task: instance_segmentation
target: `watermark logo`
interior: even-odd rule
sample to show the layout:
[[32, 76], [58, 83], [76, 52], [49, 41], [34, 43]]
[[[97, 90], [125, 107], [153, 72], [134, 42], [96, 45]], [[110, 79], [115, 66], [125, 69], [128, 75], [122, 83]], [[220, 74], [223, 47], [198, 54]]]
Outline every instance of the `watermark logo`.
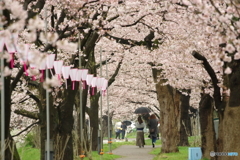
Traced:
[[211, 157], [218, 156], [238, 156], [238, 152], [217, 152], [211, 151], [210, 154]]
[[213, 151], [211, 151], [210, 154], [211, 157], [214, 157], [215, 156], [215, 152]]
[[238, 152], [228, 152], [228, 156], [238, 156]]

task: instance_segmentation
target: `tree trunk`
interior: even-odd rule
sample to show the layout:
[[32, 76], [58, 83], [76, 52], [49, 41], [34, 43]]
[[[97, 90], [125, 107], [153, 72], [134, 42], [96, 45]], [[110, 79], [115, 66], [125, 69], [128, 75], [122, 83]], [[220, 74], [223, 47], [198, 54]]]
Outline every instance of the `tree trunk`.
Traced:
[[188, 110], [190, 106], [189, 107], [190, 96], [188, 96], [181, 94], [181, 98], [180, 113], [180, 140], [178, 146], [189, 146], [188, 138], [189, 134], [189, 129], [188, 127], [190, 123], [190, 118], [188, 112]]
[[[240, 87], [240, 60], [234, 60], [227, 64], [232, 70], [231, 74], [223, 76], [224, 81], [223, 86], [224, 84], [222, 96], [220, 90], [220, 88], [218, 84], [218, 80], [216, 75], [213, 69], [208, 62], [206, 58], [195, 51], [191, 54], [197, 59], [203, 61], [204, 68], [205, 68], [211, 78], [214, 89], [214, 94], [213, 94], [215, 105], [217, 109], [219, 118], [219, 124], [217, 144], [217, 152], [233, 152], [240, 153], [240, 141], [237, 135], [240, 129], [239, 123], [240, 121], [239, 117], [240, 111], [240, 101], [239, 97]], [[216, 158], [219, 160], [236, 160], [240, 158], [237, 156], [217, 156]], [[230, 97], [227, 92], [223, 93], [230, 88]]]
[[108, 135], [108, 116], [107, 115], [103, 115], [102, 118], [102, 124], [103, 126], [102, 127], [103, 137], [107, 137]]
[[237, 160], [239, 159], [240, 147], [240, 140], [238, 137], [240, 129], [240, 117], [239, 119], [240, 111], [240, 100], [239, 96], [240, 90], [240, 61], [233, 61], [230, 67], [232, 68], [232, 73], [224, 78], [226, 86], [230, 89], [230, 96], [226, 94], [223, 95], [223, 100], [225, 107], [225, 109], [223, 106], [223, 114], [218, 114], [220, 115], [219, 120], [219, 129], [218, 148], [218, 152], [237, 152], [239, 156], [220, 156], [219, 155], [218, 160]]
[[90, 127], [93, 129], [92, 134], [92, 149], [93, 151], [97, 151], [98, 149], [98, 137], [99, 121], [99, 106], [98, 102], [99, 100], [99, 96], [100, 94], [99, 93], [93, 96], [91, 96], [90, 105], [92, 107], [87, 108], [86, 110], [89, 116], [90, 123]]
[[[99, 106], [98, 102], [100, 94], [95, 91], [94, 95], [91, 95], [90, 98], [90, 105], [88, 109], [87, 110], [86, 105], [87, 101], [88, 93], [86, 89], [83, 94], [83, 107], [84, 111], [83, 113], [87, 112], [89, 116], [90, 122], [90, 126], [93, 130], [92, 135], [92, 150], [95, 151], [97, 150], [98, 142], [98, 138], [99, 120], [99, 116], [98, 112], [99, 110]], [[85, 46], [85, 48], [83, 51], [87, 56], [88, 61], [81, 61], [83, 62], [82, 65], [89, 69], [88, 73], [91, 74], [93, 74], [95, 76], [97, 75], [97, 71], [96, 64], [94, 49], [96, 44], [97, 39], [99, 38], [99, 34], [95, 31], [91, 31], [87, 37], [85, 40], [84, 38], [81, 48], [84, 48], [83, 46]]]
[[[40, 144], [41, 152], [41, 160], [45, 160], [46, 152], [45, 143], [47, 139], [47, 119], [46, 112], [47, 114], [46, 97], [46, 91], [41, 84], [39, 89], [40, 95], [40, 102], [38, 108], [39, 106], [39, 110], [40, 128], [40, 140], [41, 146]], [[58, 122], [58, 115], [56, 110], [53, 105], [53, 98], [51, 92], [49, 92], [49, 110], [50, 116], [49, 114], [50, 122], [49, 126], [50, 132], [50, 139], [53, 140], [54, 138], [54, 134], [56, 131], [57, 126]]]
[[[18, 153], [16, 149], [16, 145], [12, 137], [11, 138], [10, 129], [11, 109], [11, 96], [12, 90], [11, 81], [11, 77], [9, 76], [4, 78], [4, 84], [5, 89], [4, 97], [5, 105], [4, 103], [5, 111], [4, 115], [5, 117], [5, 148], [6, 146], [5, 155], [5, 159], [14, 160], [20, 160], [19, 154]], [[11, 152], [13, 151], [10, 151], [14, 149], [14, 153]], [[2, 130], [1, 132], [3, 132]], [[1, 119], [0, 121], [1, 122]], [[0, 124], [1, 126], [1, 123]]]
[[218, 152], [237, 152], [238, 154], [238, 156], [220, 156], [219, 155], [218, 160], [239, 160], [240, 147], [240, 143], [237, 137], [238, 137], [240, 129], [240, 125], [239, 127], [240, 121], [239, 117], [240, 113], [240, 107], [231, 107], [227, 106], [225, 109], [224, 114], [224, 118], [222, 122], [221, 122], [223, 127], [222, 130], [222, 136], [220, 135], [219, 134], [222, 144], [221, 148], [219, 148]]
[[[108, 113], [107, 111], [105, 116], [104, 114], [102, 120], [103, 120], [102, 125], [103, 123], [103, 137], [108, 137], [108, 128], [109, 130], [108, 125]], [[109, 124], [110, 128], [110, 133], [112, 129], [112, 121], [113, 113], [112, 111], [109, 115], [110, 126]]]
[[168, 85], [162, 85], [162, 84], [167, 81], [160, 79], [162, 80], [158, 81], [157, 76], [162, 72], [153, 68], [153, 77], [156, 84], [157, 97], [159, 102], [160, 110], [160, 126], [161, 134], [162, 146], [161, 151], [162, 153], [177, 152], [179, 151], [177, 145], [179, 141], [179, 136], [178, 132], [179, 120], [180, 115], [179, 112], [180, 97], [180, 93], [170, 86]]
[[63, 155], [63, 156], [62, 160], [73, 160], [73, 142], [72, 133], [74, 121], [73, 117], [73, 113], [74, 101], [76, 93], [76, 90], [72, 90], [69, 86], [67, 90], [66, 88], [64, 95], [65, 99], [63, 104], [64, 105], [60, 106], [58, 131], [56, 135], [54, 140], [55, 142], [55, 147], [58, 152], [56, 153], [61, 154]]
[[201, 142], [202, 142], [201, 146], [202, 150], [203, 158], [207, 158], [213, 160], [215, 160], [216, 157], [211, 157], [210, 154], [211, 151], [216, 151], [216, 137], [214, 129], [213, 116], [213, 101], [212, 97], [208, 94], [203, 94], [201, 98], [201, 100], [199, 106], [200, 127], [201, 129]]

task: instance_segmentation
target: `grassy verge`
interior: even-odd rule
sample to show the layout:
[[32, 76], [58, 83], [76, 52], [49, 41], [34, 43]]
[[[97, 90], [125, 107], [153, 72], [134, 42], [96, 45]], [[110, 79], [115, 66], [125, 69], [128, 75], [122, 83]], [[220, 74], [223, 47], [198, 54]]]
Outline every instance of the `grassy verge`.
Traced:
[[[188, 158], [188, 148], [190, 147], [177, 147], [179, 148], [179, 152], [175, 153], [168, 153], [160, 154], [161, 152], [161, 148], [156, 148], [154, 149], [149, 153], [155, 155], [155, 158], [152, 160], [158, 160], [162, 159], [169, 160], [187, 160]], [[28, 159], [35, 160], [39, 160], [40, 158], [40, 150], [29, 146], [25, 146], [18, 149], [21, 159], [22, 160], [30, 160]], [[97, 160], [101, 159], [108, 160], [113, 160], [121, 157], [122, 156], [111, 154], [110, 152], [110, 148], [109, 144], [104, 144], [103, 146], [103, 150], [104, 154], [103, 155], [99, 155], [97, 151], [93, 151], [91, 154], [91, 158], [84, 158], [84, 160]], [[113, 142], [111, 146], [111, 150], [113, 150], [117, 148], [122, 145], [135, 145], [135, 141], [127, 142], [124, 141], [120, 142]], [[191, 147], [195, 147], [196, 143], [194, 143], [198, 137], [189, 137], [189, 142], [191, 145]], [[136, 134], [135, 133], [131, 133], [127, 135], [127, 138], [135, 138]], [[144, 142], [146, 142], [146, 145], [151, 145], [151, 141], [152, 140], [148, 139]], [[161, 145], [161, 141], [157, 141], [157, 145]], [[80, 160], [79, 156], [74, 159], [76, 160]]]
[[[98, 152], [99, 151], [92, 151], [91, 156], [88, 156], [92, 158], [89, 158], [87, 157], [83, 159], [86, 160], [98, 160], [102, 159], [107, 160], [112, 160], [122, 157], [118, 155], [110, 154], [113, 152], [110, 152], [110, 148], [109, 144], [103, 144], [103, 150], [104, 154], [103, 155], [99, 155]], [[117, 148], [122, 145], [135, 145], [135, 142], [128, 142], [123, 141], [119, 142], [113, 142], [111, 145], [111, 150], [113, 150]], [[75, 160], [80, 160], [80, 158], [76, 157]]]
[[25, 147], [20, 147], [18, 150], [21, 160], [40, 160], [40, 150], [36, 148], [32, 148], [31, 146], [23, 146]]
[[[24, 146], [19, 148], [18, 149], [18, 150], [21, 160], [40, 160], [40, 150], [36, 148], [32, 148], [31, 146]], [[104, 154], [103, 155], [99, 155], [97, 151], [92, 151], [91, 155], [92, 157], [91, 159], [87, 158], [84, 158], [84, 160], [98, 160], [102, 158], [102, 159], [107, 160], [113, 160], [117, 158], [119, 158], [122, 156], [111, 154], [110, 153], [110, 149], [109, 144], [103, 144], [103, 150]], [[122, 145], [135, 145], [135, 142], [127, 142], [124, 141], [120, 142], [113, 142], [111, 146], [111, 150], [113, 150], [117, 148]], [[76, 157], [75, 160], [80, 160], [80, 158]]]
[[156, 155], [156, 157], [152, 160], [158, 160], [162, 159], [167, 160], [187, 160], [188, 158], [188, 147], [177, 147], [179, 148], [179, 152], [175, 153], [169, 153], [159, 154], [161, 151], [162, 150], [158, 148], [153, 150], [151, 153], [152, 154]]
[[[158, 160], [162, 159], [167, 160], [188, 160], [188, 148], [191, 147], [199, 147], [200, 143], [200, 136], [191, 136], [193, 137], [189, 137], [189, 142], [190, 146], [189, 147], [181, 146], [178, 147], [179, 151], [180, 152], [174, 153], [161, 153], [161, 149], [157, 148], [151, 151], [150, 154], [153, 154], [157, 156], [152, 160]], [[207, 159], [201, 159], [204, 160], [209, 160]]]

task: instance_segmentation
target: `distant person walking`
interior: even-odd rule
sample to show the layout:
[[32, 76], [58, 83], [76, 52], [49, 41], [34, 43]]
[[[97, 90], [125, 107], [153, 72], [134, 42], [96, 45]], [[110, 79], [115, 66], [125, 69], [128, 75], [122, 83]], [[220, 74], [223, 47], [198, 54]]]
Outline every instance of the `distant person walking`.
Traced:
[[149, 139], [150, 137], [152, 141], [152, 145], [154, 149], [155, 145], [158, 135], [158, 131], [159, 133], [158, 128], [158, 121], [155, 115], [156, 114], [151, 114], [153, 115], [150, 115], [148, 124], [149, 132]]
[[145, 124], [144, 124], [142, 119], [140, 115], [137, 120], [139, 121], [136, 123], [136, 131], [137, 129], [136, 133], [137, 131], [136, 142], [136, 146], [139, 146], [139, 148], [144, 147], [145, 143], [144, 134], [143, 129], [144, 131]]
[[116, 139], [120, 139], [121, 128], [119, 127], [118, 126], [115, 130], [116, 137], [114, 138]]
[[125, 137], [126, 129], [127, 129], [127, 125], [126, 124], [122, 122], [121, 128], [122, 130], [121, 129], [122, 137], [122, 141]]

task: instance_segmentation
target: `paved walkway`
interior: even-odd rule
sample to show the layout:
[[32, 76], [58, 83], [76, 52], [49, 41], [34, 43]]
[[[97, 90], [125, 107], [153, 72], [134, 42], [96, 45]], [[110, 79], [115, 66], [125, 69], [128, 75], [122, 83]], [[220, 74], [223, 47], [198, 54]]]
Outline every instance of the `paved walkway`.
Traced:
[[[145, 145], [144, 148], [139, 148], [138, 146], [132, 145], [123, 145], [113, 150], [113, 154], [123, 156], [122, 158], [115, 159], [118, 160], [151, 160], [156, 156], [149, 153], [153, 148], [152, 149], [152, 145]], [[156, 145], [155, 148], [160, 148], [160, 145]]]
[[[118, 160], [151, 160], [156, 156], [149, 153], [153, 148], [152, 149], [152, 145], [145, 145], [144, 148], [139, 148], [138, 146], [132, 145], [123, 145], [117, 148], [112, 151], [113, 154], [122, 156], [122, 158], [115, 159]], [[159, 148], [160, 151], [160, 145], [158, 145], [159, 141], [157, 141], [155, 148]], [[136, 141], [136, 139], [134, 138], [129, 138], [128, 141]], [[124, 141], [122, 140], [114, 140], [115, 142], [119, 142], [120, 143]], [[107, 139], [106, 141], [105, 139], [103, 143], [107, 143]]]

